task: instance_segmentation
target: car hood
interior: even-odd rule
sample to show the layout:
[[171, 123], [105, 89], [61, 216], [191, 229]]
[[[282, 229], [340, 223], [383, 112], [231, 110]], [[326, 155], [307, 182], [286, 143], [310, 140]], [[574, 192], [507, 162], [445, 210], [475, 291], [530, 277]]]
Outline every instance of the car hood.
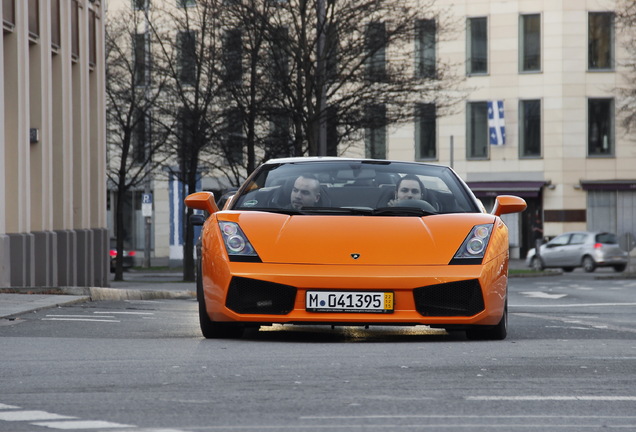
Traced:
[[475, 225], [493, 223], [496, 217], [485, 214], [456, 214], [419, 217], [359, 216], [319, 216], [309, 215], [291, 216], [282, 214], [258, 212], [228, 213], [217, 215], [220, 220], [234, 221], [238, 223], [263, 262], [272, 263], [349, 265], [355, 262], [364, 265], [447, 265]]

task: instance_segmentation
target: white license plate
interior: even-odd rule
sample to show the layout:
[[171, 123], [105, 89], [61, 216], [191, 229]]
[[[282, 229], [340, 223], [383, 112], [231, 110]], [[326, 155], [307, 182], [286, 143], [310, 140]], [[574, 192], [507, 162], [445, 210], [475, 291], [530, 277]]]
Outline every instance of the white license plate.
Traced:
[[393, 312], [394, 292], [344, 291], [306, 291], [306, 310], [312, 312], [344, 312], [367, 313], [389, 313]]

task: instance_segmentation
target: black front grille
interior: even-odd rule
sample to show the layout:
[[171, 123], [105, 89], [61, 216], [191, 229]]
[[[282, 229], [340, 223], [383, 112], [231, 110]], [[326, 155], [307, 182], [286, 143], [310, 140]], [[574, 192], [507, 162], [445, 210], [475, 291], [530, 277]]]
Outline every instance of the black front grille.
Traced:
[[225, 306], [237, 313], [244, 314], [267, 314], [282, 315], [287, 314], [292, 311], [294, 305], [297, 289], [294, 287], [260, 280], [238, 277], [233, 277], [228, 290]]
[[484, 310], [484, 303], [481, 289], [478, 280], [467, 280], [435, 285], [427, 286], [414, 289], [414, 298], [417, 311], [424, 316], [472, 316]]

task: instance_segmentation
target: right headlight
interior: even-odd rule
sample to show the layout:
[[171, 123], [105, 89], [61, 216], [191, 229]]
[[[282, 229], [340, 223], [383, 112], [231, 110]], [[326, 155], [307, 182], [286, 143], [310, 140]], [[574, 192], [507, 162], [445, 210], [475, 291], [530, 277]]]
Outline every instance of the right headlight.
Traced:
[[220, 221], [219, 226], [226, 250], [231, 261], [245, 261], [260, 262], [260, 258], [243, 232], [237, 223], [232, 222]]

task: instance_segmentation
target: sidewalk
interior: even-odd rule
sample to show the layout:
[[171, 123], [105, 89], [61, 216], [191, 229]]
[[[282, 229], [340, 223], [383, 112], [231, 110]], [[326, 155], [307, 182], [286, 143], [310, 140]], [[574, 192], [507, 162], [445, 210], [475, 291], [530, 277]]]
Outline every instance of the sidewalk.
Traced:
[[10, 319], [18, 315], [74, 303], [105, 300], [139, 300], [162, 299], [195, 298], [195, 282], [182, 282], [182, 273], [169, 271], [162, 272], [150, 271], [132, 270], [124, 273], [124, 281], [110, 281], [110, 287], [72, 287], [0, 289], [0, 319], [6, 318]]

